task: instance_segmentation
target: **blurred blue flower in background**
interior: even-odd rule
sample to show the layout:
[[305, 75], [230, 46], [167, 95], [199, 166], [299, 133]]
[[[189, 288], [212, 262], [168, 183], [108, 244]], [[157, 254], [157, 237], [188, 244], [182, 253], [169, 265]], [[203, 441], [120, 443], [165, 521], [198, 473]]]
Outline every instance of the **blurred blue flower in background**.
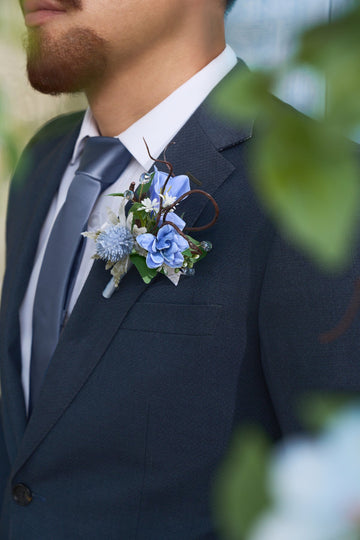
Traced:
[[360, 528], [360, 405], [341, 412], [328, 423], [322, 435], [317, 438], [294, 438], [283, 443], [273, 457], [270, 468], [269, 485], [273, 506], [259, 521], [250, 535], [250, 540], [358, 540]]

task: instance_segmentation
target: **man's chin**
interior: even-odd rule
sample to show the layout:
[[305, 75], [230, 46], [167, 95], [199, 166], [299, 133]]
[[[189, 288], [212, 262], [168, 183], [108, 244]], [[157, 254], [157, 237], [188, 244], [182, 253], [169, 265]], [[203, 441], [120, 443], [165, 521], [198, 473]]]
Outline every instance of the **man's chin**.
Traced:
[[106, 64], [106, 45], [103, 39], [90, 30], [80, 28], [76, 28], [55, 39], [51, 36], [46, 36], [42, 34], [30, 34], [27, 44], [27, 72], [29, 81], [34, 89], [45, 94], [54, 95], [65, 93], [74, 93], [82, 91], [92, 86], [94, 82], [104, 75]]
[[62, 94], [67, 94], [80, 92], [86, 89], [87, 85], [85, 81], [81, 82], [73, 78], [69, 72], [66, 72], [64, 77], [64, 71], [57, 71], [53, 70], [49, 72], [42, 66], [37, 66], [35, 67], [28, 62], [27, 69], [28, 80], [34, 89], [44, 94], [56, 96]]

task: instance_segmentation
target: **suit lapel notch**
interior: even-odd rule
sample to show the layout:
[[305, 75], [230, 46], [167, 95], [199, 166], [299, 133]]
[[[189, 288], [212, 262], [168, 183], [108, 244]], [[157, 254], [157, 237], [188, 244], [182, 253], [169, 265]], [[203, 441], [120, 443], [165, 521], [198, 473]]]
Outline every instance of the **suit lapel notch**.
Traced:
[[[235, 169], [234, 165], [222, 154], [223, 146], [233, 146], [247, 140], [251, 135], [251, 127], [246, 127], [241, 131], [226, 126], [218, 120], [214, 120], [207, 112], [207, 105], [202, 105], [174, 138], [174, 144], [169, 146], [167, 153], [167, 159], [173, 166], [175, 175], [190, 173], [201, 182], [201, 186], [193, 185], [192, 189], [200, 189], [210, 194], [216, 199], [216, 192], [222, 185]], [[178, 215], [184, 214], [184, 219], [188, 227], [194, 226], [209, 201], [205, 196], [191, 195], [180, 204], [177, 210]], [[222, 210], [220, 207], [220, 215]]]

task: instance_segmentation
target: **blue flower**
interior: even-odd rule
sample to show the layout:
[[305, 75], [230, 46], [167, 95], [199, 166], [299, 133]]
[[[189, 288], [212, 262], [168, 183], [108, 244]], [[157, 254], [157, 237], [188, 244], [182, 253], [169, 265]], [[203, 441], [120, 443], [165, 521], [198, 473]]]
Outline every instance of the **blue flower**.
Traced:
[[[178, 175], [180, 176], [170, 177], [167, 183], [165, 190], [165, 194], [176, 199], [178, 198], [190, 190], [190, 185], [188, 176], [184, 175]], [[150, 196], [151, 200], [156, 199], [160, 200], [161, 191], [168, 177], [168, 173], [165, 173], [158, 170], [156, 166], [153, 167], [155, 172], [153, 180], [150, 187]]]
[[138, 236], [136, 240], [141, 247], [148, 251], [146, 262], [148, 268], [158, 268], [165, 264], [170, 267], [175, 268], [181, 268], [184, 261], [184, 258], [182, 252], [189, 248], [189, 244], [171, 225], [167, 224], [159, 229], [157, 236], [147, 233]]
[[[169, 178], [164, 193], [161, 192], [168, 177], [168, 173], [160, 172], [155, 165], [154, 170], [155, 172], [153, 180], [150, 187], [149, 194], [151, 201], [156, 200], [158, 201], [163, 200], [163, 208], [167, 206], [167, 201], [174, 201], [190, 190], [190, 184], [188, 176], [184, 175], [181, 175]], [[166, 216], [166, 220], [175, 224], [178, 228], [182, 230], [186, 223], [176, 214], [172, 212], [168, 212]]]
[[101, 259], [115, 263], [127, 257], [132, 251], [134, 244], [134, 240], [130, 230], [123, 226], [118, 224], [105, 230], [98, 235], [96, 242], [96, 253]]

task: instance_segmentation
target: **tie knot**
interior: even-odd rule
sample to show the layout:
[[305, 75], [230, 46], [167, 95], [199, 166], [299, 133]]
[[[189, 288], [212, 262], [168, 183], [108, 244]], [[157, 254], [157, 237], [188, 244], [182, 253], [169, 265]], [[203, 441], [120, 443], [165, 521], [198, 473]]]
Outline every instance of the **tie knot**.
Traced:
[[79, 167], [76, 174], [84, 173], [101, 182], [104, 189], [115, 181], [124, 170], [130, 161], [131, 157], [130, 153], [120, 141], [116, 138], [99, 136], [97, 137], [90, 137], [86, 139], [84, 148]]

